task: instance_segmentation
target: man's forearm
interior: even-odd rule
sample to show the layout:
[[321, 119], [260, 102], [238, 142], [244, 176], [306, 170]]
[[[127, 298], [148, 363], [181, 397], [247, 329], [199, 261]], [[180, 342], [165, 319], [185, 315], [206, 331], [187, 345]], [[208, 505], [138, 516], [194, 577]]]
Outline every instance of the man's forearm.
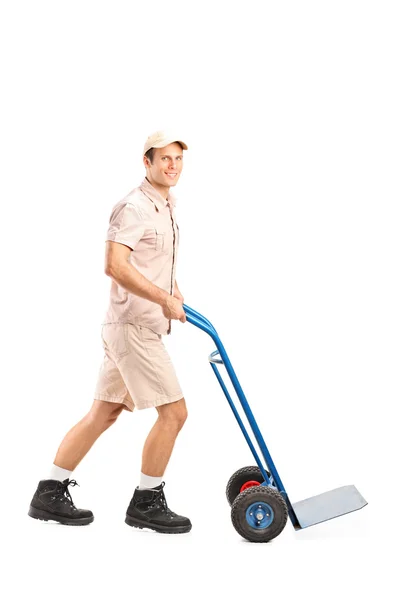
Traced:
[[167, 292], [155, 285], [140, 273], [137, 269], [127, 262], [125, 264], [119, 265], [113, 268], [112, 267], [107, 271], [107, 275], [113, 279], [118, 284], [131, 293], [161, 305], [165, 303], [167, 298], [170, 296]]

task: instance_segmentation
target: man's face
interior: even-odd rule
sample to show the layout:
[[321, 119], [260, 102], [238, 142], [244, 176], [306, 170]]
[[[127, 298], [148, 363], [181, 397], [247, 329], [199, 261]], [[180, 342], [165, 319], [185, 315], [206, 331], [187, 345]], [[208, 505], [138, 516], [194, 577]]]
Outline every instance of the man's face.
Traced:
[[155, 148], [154, 151], [152, 164], [146, 159], [145, 165], [147, 170], [147, 174], [150, 175], [150, 180], [159, 185], [165, 187], [175, 186], [179, 179], [183, 166], [183, 150], [179, 143], [175, 142], [161, 148]]

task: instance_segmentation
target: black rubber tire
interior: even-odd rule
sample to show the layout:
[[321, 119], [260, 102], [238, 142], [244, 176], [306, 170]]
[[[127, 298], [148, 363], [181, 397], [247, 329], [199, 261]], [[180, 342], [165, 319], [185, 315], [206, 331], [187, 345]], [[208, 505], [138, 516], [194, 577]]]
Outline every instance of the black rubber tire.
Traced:
[[[238, 495], [239, 495], [242, 485], [247, 482], [253, 480], [259, 482], [260, 484], [264, 482], [264, 479], [258, 466], [248, 466], [242, 468], [238, 470], [232, 475], [227, 484], [226, 490], [226, 494], [229, 505], [231, 506]], [[266, 471], [269, 477], [270, 473]]]
[[[268, 542], [277, 537], [283, 530], [286, 524], [288, 516], [288, 511], [286, 503], [278, 490], [271, 487], [263, 486], [257, 486], [248, 489], [239, 494], [232, 505], [231, 512], [232, 523], [237, 532], [245, 539], [251, 542]], [[264, 529], [257, 529], [248, 523], [246, 517], [246, 512], [249, 506], [257, 502], [264, 502], [269, 504], [272, 508], [274, 512], [274, 518], [271, 524]]]

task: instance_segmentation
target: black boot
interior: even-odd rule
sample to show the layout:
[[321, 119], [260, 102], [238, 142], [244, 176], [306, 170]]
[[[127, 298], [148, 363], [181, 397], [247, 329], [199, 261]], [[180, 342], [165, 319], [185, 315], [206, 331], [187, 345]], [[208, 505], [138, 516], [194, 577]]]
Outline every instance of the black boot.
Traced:
[[163, 481], [162, 484], [152, 489], [145, 489], [141, 490], [137, 487], [127, 510], [125, 522], [129, 525], [139, 528], [148, 528], [161, 533], [185, 533], [190, 531], [192, 526], [190, 520], [173, 512], [168, 508], [163, 489], [165, 484]]
[[74, 504], [68, 488], [69, 484], [73, 486], [78, 485], [75, 480], [66, 479], [62, 482], [55, 480], [41, 480], [31, 502], [28, 515], [36, 519], [47, 521], [51, 520], [66, 525], [86, 525], [92, 522], [94, 519], [93, 513], [89, 510], [77, 509]]

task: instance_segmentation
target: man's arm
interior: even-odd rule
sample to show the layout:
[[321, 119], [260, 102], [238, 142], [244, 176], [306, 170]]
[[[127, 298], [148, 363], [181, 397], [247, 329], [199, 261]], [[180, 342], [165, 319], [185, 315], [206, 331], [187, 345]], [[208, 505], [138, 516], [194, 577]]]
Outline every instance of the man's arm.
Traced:
[[145, 277], [129, 262], [129, 258], [131, 250], [128, 246], [116, 242], [106, 241], [105, 273], [119, 285], [131, 293], [156, 303], [162, 307], [164, 316], [169, 319], [178, 319], [185, 323], [186, 316], [181, 304], [178, 300], [154, 284]]

